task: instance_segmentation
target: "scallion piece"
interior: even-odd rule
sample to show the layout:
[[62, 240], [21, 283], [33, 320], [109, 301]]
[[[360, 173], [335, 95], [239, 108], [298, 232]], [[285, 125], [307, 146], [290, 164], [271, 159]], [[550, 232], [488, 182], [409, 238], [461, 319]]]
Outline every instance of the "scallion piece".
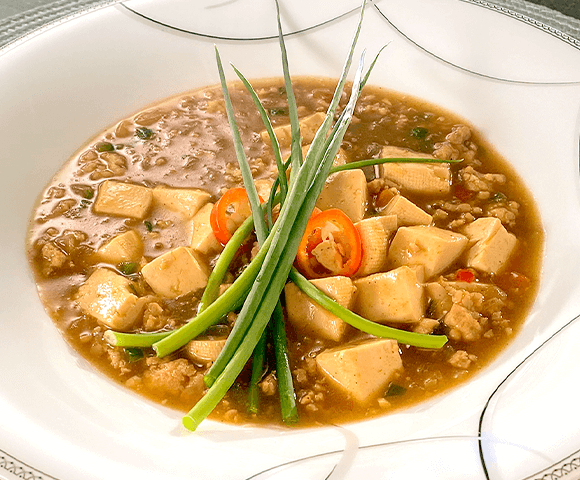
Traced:
[[410, 332], [386, 326], [370, 321], [343, 307], [335, 301], [327, 296], [297, 271], [294, 267], [289, 274], [290, 279], [307, 295], [324, 308], [340, 318], [347, 323], [360, 330], [378, 337], [395, 339], [400, 343], [423, 348], [438, 349], [445, 345], [447, 341], [447, 337], [443, 335], [429, 335]]

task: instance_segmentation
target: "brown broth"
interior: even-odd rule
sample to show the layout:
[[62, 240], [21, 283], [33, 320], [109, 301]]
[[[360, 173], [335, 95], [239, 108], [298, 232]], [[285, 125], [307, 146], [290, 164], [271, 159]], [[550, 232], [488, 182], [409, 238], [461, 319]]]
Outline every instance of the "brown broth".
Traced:
[[[98, 215], [91, 210], [101, 182], [109, 178], [146, 186], [198, 187], [209, 192], [215, 202], [227, 188], [242, 184], [219, 88], [210, 87], [167, 100], [124, 120], [92, 140], [65, 164], [48, 185], [33, 213], [28, 244], [29, 256], [42, 302], [58, 328], [77, 351], [114, 380], [158, 402], [187, 411], [203, 393], [203, 368], [186, 359], [179, 351], [168, 360], [181, 359], [179, 385], [157, 388], [146, 372], [160, 368], [151, 351], [145, 351], [146, 359], [129, 363], [123, 349], [109, 346], [103, 338], [104, 326], [81, 312], [72, 297], [95, 267], [93, 254], [101, 245], [120, 232], [133, 228], [144, 238], [145, 258], [149, 260], [181, 245], [189, 245], [190, 226], [176, 214], [155, 207], [145, 221]], [[458, 124], [471, 128], [471, 137], [457, 145], [449, 144], [448, 157], [466, 156], [466, 164], [453, 165], [453, 185], [461, 184], [457, 171], [471, 164], [481, 173], [504, 174], [508, 181], [495, 191], [496, 200], [471, 198], [465, 202], [481, 217], [494, 206], [516, 214], [508, 229], [518, 237], [519, 245], [504, 273], [492, 277], [481, 275], [479, 280], [498, 284], [508, 295], [500, 315], [489, 319], [489, 334], [474, 343], [451, 341], [439, 351], [428, 351], [400, 345], [405, 372], [396, 383], [405, 389], [405, 393], [360, 405], [327, 382], [314, 363], [316, 353], [335, 343], [306, 336], [288, 327], [289, 347], [302, 426], [349, 422], [382, 415], [438, 395], [474, 376], [502, 350], [520, 329], [533, 302], [539, 284], [543, 231], [533, 198], [511, 166], [465, 121], [431, 104], [376, 87], [365, 87], [354, 118], [342, 144], [350, 162], [378, 156], [384, 144], [430, 153], [442, 146]], [[271, 150], [260, 141], [261, 120], [250, 98], [240, 85], [232, 84], [231, 91], [244, 144], [255, 178], [273, 179], [276, 174]], [[213, 418], [236, 423], [280, 424], [277, 394], [268, 391], [266, 383], [259, 416], [247, 413], [245, 388], [249, 374], [246, 370], [213, 414]], [[300, 116], [327, 109], [333, 91], [335, 80], [304, 77], [293, 81]], [[450, 210], [448, 204], [458, 205], [455, 189], [447, 198], [407, 197], [435, 217], [435, 226], [460, 230], [467, 212]], [[288, 124], [287, 103], [281, 78], [253, 82], [275, 126]], [[159, 300], [159, 304], [170, 314], [175, 328], [195, 314], [200, 292], [172, 300]], [[477, 357], [466, 370], [449, 364], [448, 359], [459, 349]], [[52, 244], [65, 254], [64, 265], [55, 267], [45, 258], [49, 248]], [[151, 129], [152, 137], [144, 140], [135, 134], [137, 128]], [[452, 281], [459, 264], [448, 268], [442, 275]], [[147, 292], [147, 284], [138, 277], [137, 286]], [[526, 276], [522, 285], [511, 272]], [[207, 257], [210, 266], [216, 257]], [[351, 339], [362, 335], [353, 332]]]

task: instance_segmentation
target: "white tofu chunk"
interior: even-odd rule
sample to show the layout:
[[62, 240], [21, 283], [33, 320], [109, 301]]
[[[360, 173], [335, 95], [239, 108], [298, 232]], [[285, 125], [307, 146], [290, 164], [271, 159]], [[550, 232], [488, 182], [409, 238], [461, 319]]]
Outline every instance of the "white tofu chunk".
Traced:
[[381, 213], [384, 215], [395, 215], [397, 218], [397, 226], [423, 225], [429, 225], [432, 221], [432, 216], [426, 212], [402, 195], [395, 195], [389, 202]]
[[141, 268], [141, 272], [145, 280], [158, 295], [168, 298], [175, 298], [205, 287], [208, 279], [208, 273], [205, 266], [188, 247], [179, 247], [156, 258]]
[[437, 275], [456, 261], [467, 246], [468, 240], [464, 235], [435, 227], [419, 225], [419, 226], [400, 227], [392, 240], [389, 250], [388, 258], [391, 265], [397, 267], [404, 265], [420, 265], [424, 267], [424, 272], [427, 279]]
[[477, 341], [481, 336], [483, 328], [478, 319], [480, 316], [475, 312], [473, 312], [458, 304], [454, 304], [445, 316], [443, 320], [445, 324], [449, 327], [449, 337], [457, 341]]
[[221, 352], [226, 342], [226, 339], [194, 339], [187, 343], [185, 350], [186, 356], [195, 363], [205, 364], [206, 365], [214, 362]]
[[424, 311], [423, 288], [420, 272], [414, 268], [405, 266], [386, 272], [378, 273], [354, 280], [354, 285], [356, 289], [355, 301], [353, 311], [367, 319], [381, 324], [390, 323], [415, 323], [420, 321]]
[[516, 245], [517, 241], [516, 236], [507, 231], [498, 218], [492, 217], [484, 217], [476, 220], [467, 226], [464, 231], [473, 246], [469, 250], [467, 256], [467, 266], [471, 267], [477, 270], [491, 274], [497, 274], [508, 261]]
[[94, 204], [94, 211], [97, 213], [139, 219], [144, 219], [147, 215], [153, 202], [153, 195], [151, 189], [146, 187], [112, 180], [107, 180], [100, 185], [97, 198]]
[[[322, 124], [326, 116], [324, 112], [318, 112], [305, 117], [299, 120], [300, 131], [303, 144], [311, 144], [317, 131]], [[274, 132], [281, 148], [286, 148], [291, 146], [291, 128], [290, 124], [285, 125], [274, 128]], [[269, 145], [271, 144], [268, 132], [265, 130], [260, 133], [263, 142]]]
[[[445, 194], [451, 192], [451, 171], [448, 163], [385, 163], [380, 165], [380, 176], [394, 183], [401, 191], [409, 193], [430, 195], [437, 194]], [[398, 147], [388, 146], [384, 146], [380, 157], [387, 158], [428, 158], [435, 159], [433, 156]]]
[[[343, 320], [327, 311], [305, 294], [294, 283], [288, 283], [285, 287], [285, 297], [288, 320], [298, 329], [318, 337], [338, 341], [342, 340], [349, 327]], [[341, 276], [311, 280], [311, 283], [343, 307], [350, 309], [354, 298], [355, 289], [350, 278]]]
[[211, 226], [210, 221], [211, 212], [214, 205], [213, 203], [208, 203], [202, 207], [192, 219], [192, 237], [190, 245], [192, 249], [204, 255], [220, 252], [224, 249], [220, 242], [216, 239]]
[[192, 188], [175, 188], [163, 186], [158, 186], [153, 189], [153, 197], [156, 205], [160, 206], [179, 213], [187, 219], [191, 219], [199, 210], [202, 206], [209, 202], [211, 198], [210, 194], [204, 190]]
[[337, 208], [343, 211], [351, 220], [354, 223], [358, 222], [364, 218], [368, 202], [368, 191], [366, 178], [363, 171], [358, 169], [337, 172], [329, 176], [321, 193], [317, 201], [316, 206], [322, 210]]
[[140, 318], [149, 297], [138, 297], [131, 288], [132, 281], [106, 268], [97, 268], [83, 285], [82, 284], [74, 298], [84, 313], [93, 317], [101, 323], [114, 330], [121, 331], [129, 331]]
[[130, 230], [116, 236], [98, 249], [97, 254], [99, 260], [115, 265], [124, 262], [139, 262], [142, 257], [144, 249], [140, 235], [134, 230]]
[[381, 216], [364, 219], [355, 224], [360, 234], [363, 249], [361, 264], [355, 275], [360, 277], [387, 270], [387, 256], [390, 237], [396, 231], [397, 225], [397, 218], [392, 215], [387, 216]]
[[383, 394], [389, 383], [398, 377], [403, 372], [403, 366], [397, 342], [390, 339], [375, 339], [365, 342], [352, 344], [326, 350], [316, 356], [317, 365], [329, 380], [360, 403], [366, 403]]

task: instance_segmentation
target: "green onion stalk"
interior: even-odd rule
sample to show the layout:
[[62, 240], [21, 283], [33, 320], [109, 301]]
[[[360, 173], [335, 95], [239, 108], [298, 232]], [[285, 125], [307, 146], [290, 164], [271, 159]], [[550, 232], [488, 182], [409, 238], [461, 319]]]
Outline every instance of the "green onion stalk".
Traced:
[[[218, 258], [200, 302], [197, 315], [177, 330], [145, 334], [106, 332], [105, 337], [111, 344], [126, 347], [152, 347], [159, 357], [169, 355], [203, 332], [226, 314], [241, 308], [238, 317], [222, 351], [204, 377], [208, 390], [182, 420], [186, 428], [194, 431], [224, 397], [248, 361], [253, 358], [249, 394], [249, 410], [255, 414], [258, 410], [258, 385], [264, 373], [264, 362], [268, 332], [272, 338], [282, 417], [287, 425], [296, 422], [298, 417], [288, 355], [283, 313], [280, 296], [288, 278], [321, 306], [355, 327], [376, 336], [396, 339], [400, 342], [424, 348], [440, 348], [447, 340], [446, 336], [418, 334], [376, 324], [344, 308], [328, 297], [292, 267], [298, 247], [315, 204], [329, 174], [338, 171], [389, 162], [438, 162], [433, 159], [373, 159], [332, 167], [333, 162], [353, 115], [356, 102], [382, 50], [376, 56], [367, 72], [363, 76], [364, 52], [361, 56], [347, 105], [335, 121], [338, 104], [344, 89], [362, 24], [365, 2], [361, 6], [359, 21], [338, 83], [324, 120], [303, 159], [296, 103], [292, 88], [278, 5], [276, 0], [279, 38], [292, 134], [290, 162], [284, 164], [277, 139], [268, 116], [252, 86], [236, 67], [232, 67], [252, 97], [270, 137], [278, 172], [268, 200], [264, 205], [260, 204], [236, 122], [219, 53], [216, 47], [216, 60], [235, 148], [245, 188], [248, 193], [252, 214], [236, 231]], [[254, 229], [260, 250], [231, 286], [219, 297], [219, 288], [240, 245], [248, 238]], [[272, 210], [277, 203], [281, 206], [277, 220], [273, 221]], [[287, 166], [291, 167], [289, 182], [286, 176]]]

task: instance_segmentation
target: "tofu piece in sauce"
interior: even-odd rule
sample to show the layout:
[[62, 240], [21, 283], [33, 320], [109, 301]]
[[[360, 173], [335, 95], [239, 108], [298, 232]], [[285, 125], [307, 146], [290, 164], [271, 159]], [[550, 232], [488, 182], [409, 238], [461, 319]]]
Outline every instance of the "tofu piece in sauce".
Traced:
[[457, 260], [467, 246], [468, 240], [464, 235], [432, 226], [418, 226], [402, 227], [398, 229], [391, 243], [388, 256], [390, 264], [394, 267], [406, 265], [420, 265], [424, 267], [425, 278], [429, 279], [438, 274]]
[[156, 294], [168, 298], [176, 298], [180, 296], [203, 288], [207, 285], [208, 275], [207, 269], [203, 262], [198, 259], [191, 249], [184, 247], [178, 247], [156, 258], [144, 266], [141, 271], [143, 277]]
[[109, 241], [98, 249], [97, 254], [99, 260], [115, 265], [124, 262], [137, 262], [141, 260], [144, 250], [143, 243], [139, 234], [134, 230], [130, 230], [114, 237]]
[[321, 193], [317, 201], [316, 206], [322, 210], [326, 210], [332, 208], [337, 208], [341, 210], [355, 223], [363, 219], [365, 214], [368, 203], [368, 191], [366, 178], [364, 172], [358, 169], [337, 172], [329, 176]]
[[[343, 320], [324, 309], [304, 293], [293, 283], [288, 283], [285, 287], [285, 297], [288, 320], [297, 328], [314, 336], [336, 341], [341, 341], [349, 327]], [[350, 278], [341, 276], [337, 276], [311, 280], [311, 283], [342, 306], [351, 309], [354, 297], [355, 289]]]
[[[448, 194], [451, 190], [451, 171], [449, 164], [435, 163], [385, 163], [380, 165], [380, 176], [393, 183], [403, 192], [407, 193], [429, 195], [435, 195]], [[429, 158], [436, 159], [431, 155], [425, 154], [417, 152], [404, 148], [389, 146], [384, 146], [380, 155], [384, 158]]]
[[208, 203], [201, 208], [192, 219], [192, 236], [190, 245], [192, 249], [205, 255], [222, 251], [223, 247], [214, 235], [210, 222], [211, 211], [212, 211], [214, 204], [212, 203]]
[[467, 256], [467, 266], [471, 267], [477, 270], [491, 274], [497, 274], [505, 265], [509, 259], [516, 245], [517, 241], [515, 236], [507, 231], [498, 218], [492, 217], [484, 217], [476, 220], [463, 229], [473, 246], [469, 250]]
[[361, 264], [355, 275], [360, 277], [383, 271], [387, 269], [387, 257], [390, 238], [397, 228], [397, 218], [393, 215], [366, 218], [356, 223], [355, 226], [360, 234], [363, 250]]
[[419, 322], [424, 312], [422, 279], [419, 270], [408, 266], [404, 266], [387, 272], [378, 273], [354, 280], [354, 284], [357, 290], [353, 310], [364, 318], [380, 323], [414, 323]]
[[201, 189], [181, 188], [174, 188], [163, 186], [158, 186], [153, 189], [153, 197], [156, 205], [160, 206], [179, 213], [186, 219], [190, 219], [211, 199], [211, 195], [207, 192]]
[[132, 281], [107, 268], [98, 268], [91, 275], [85, 283], [81, 285], [75, 297], [77, 303], [85, 314], [91, 315], [101, 323], [114, 330], [121, 331], [126, 331], [131, 329], [140, 317], [146, 304], [149, 300], [148, 297], [138, 297], [131, 288]]
[[397, 342], [390, 339], [374, 339], [360, 343], [350, 344], [326, 350], [317, 355], [316, 360], [318, 367], [329, 380], [360, 403], [367, 403], [382, 394], [390, 382], [398, 377], [403, 372], [403, 366]]
[[99, 188], [97, 198], [94, 204], [94, 212], [101, 214], [139, 219], [144, 219], [147, 215], [151, 207], [153, 200], [153, 194], [151, 189], [146, 187], [129, 183], [107, 180], [102, 183]]

